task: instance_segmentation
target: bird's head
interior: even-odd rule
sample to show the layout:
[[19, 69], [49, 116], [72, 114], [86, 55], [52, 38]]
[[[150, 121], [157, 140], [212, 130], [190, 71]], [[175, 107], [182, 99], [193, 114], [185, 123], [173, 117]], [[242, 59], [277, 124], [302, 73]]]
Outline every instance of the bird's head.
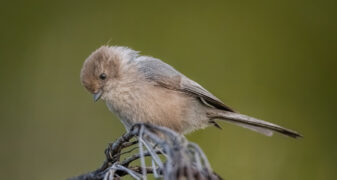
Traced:
[[85, 61], [82, 68], [80, 77], [82, 85], [94, 96], [94, 100], [97, 101], [107, 93], [105, 92], [111, 91], [112, 88], [121, 78], [123, 71], [122, 69], [131, 69], [126, 67], [133, 63], [129, 63], [138, 56], [138, 52], [126, 47], [118, 46], [101, 46], [88, 57]]
[[107, 89], [110, 85], [119, 75], [119, 68], [120, 56], [110, 47], [106, 46], [102, 46], [91, 54], [85, 61], [82, 68], [80, 77], [82, 85], [93, 95], [95, 101], [99, 100], [103, 96]]

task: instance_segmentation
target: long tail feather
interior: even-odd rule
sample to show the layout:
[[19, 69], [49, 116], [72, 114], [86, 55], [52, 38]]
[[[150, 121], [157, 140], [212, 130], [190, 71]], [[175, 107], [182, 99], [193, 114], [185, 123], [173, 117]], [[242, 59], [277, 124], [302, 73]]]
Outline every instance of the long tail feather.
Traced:
[[215, 119], [221, 119], [237, 125], [260, 133], [268, 136], [272, 136], [274, 131], [293, 138], [298, 138], [303, 136], [301, 135], [295, 131], [282, 127], [278, 125], [261, 120], [241, 114], [233, 112], [218, 110], [214, 110], [216, 111], [212, 111], [209, 115], [210, 118]]

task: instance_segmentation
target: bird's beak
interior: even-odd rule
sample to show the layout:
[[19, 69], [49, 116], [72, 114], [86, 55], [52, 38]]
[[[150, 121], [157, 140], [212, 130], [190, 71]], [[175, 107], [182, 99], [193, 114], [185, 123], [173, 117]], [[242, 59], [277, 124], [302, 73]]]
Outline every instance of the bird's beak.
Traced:
[[101, 97], [102, 95], [102, 90], [97, 91], [99, 92], [93, 94], [94, 102], [98, 101]]

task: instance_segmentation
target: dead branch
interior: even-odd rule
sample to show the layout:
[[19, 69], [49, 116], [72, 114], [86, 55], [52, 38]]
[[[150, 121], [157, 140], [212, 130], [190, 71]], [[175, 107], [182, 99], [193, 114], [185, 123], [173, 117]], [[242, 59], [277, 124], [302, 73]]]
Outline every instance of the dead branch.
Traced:
[[[207, 159], [204, 153], [197, 145], [186, 140], [186, 138], [167, 128], [155, 126], [147, 124], [135, 124], [130, 130], [108, 146], [105, 152], [106, 158], [101, 167], [94, 171], [69, 179], [70, 180], [105, 180], [120, 179], [124, 176], [128, 175], [139, 180], [147, 179], [147, 175], [152, 173], [155, 178], [159, 178], [167, 180], [184, 179], [211, 180], [221, 180], [220, 176], [213, 172]], [[150, 158], [151, 166], [146, 166], [146, 157]], [[130, 166], [138, 160], [140, 160], [140, 165]], [[130, 153], [138, 148], [138, 153], [132, 155]], [[121, 161], [121, 156], [125, 156], [127, 157]]]

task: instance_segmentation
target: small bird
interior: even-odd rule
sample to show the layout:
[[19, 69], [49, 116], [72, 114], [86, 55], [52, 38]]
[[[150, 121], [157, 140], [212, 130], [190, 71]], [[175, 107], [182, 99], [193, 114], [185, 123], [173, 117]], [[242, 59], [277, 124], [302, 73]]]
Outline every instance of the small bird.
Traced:
[[263, 134], [268, 136], [272, 136], [274, 131], [290, 137], [296, 138], [302, 135], [292, 130], [236, 112], [200, 85], [161, 60], [153, 57], [140, 55], [138, 51], [133, 50], [127, 47], [117, 46], [101, 46], [86, 59], [83, 65], [80, 76], [82, 85], [93, 95], [94, 101], [101, 99], [105, 101], [109, 110], [116, 114], [128, 131], [134, 123], [147, 123], [155, 125], [167, 127], [181, 134], [184, 134], [213, 125], [220, 128], [215, 120], [219, 119]]

